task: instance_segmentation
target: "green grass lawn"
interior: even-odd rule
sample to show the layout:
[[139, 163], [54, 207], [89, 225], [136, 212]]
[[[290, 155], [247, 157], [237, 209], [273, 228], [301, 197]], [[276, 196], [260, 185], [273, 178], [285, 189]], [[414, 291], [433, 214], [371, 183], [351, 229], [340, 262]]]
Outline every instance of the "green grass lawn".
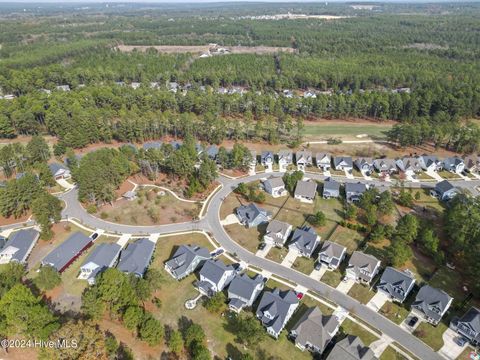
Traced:
[[326, 271], [324, 275], [322, 276], [321, 281], [330, 286], [334, 288], [336, 288], [341, 281], [342, 275], [340, 271], [336, 270], [334, 271]]
[[398, 304], [388, 301], [382, 307], [379, 312], [381, 314], [397, 324], [401, 324], [405, 319], [408, 315], [409, 311], [403, 307], [398, 305]]
[[303, 273], [308, 275], [309, 274], [313, 271], [315, 262], [314, 259], [310, 258], [301, 257], [297, 257], [293, 264], [292, 263], [292, 268]]
[[348, 295], [354, 298], [363, 304], [367, 304], [374, 295], [375, 293], [371, 290], [370, 290], [368, 286], [357, 283], [355, 283], [350, 290], [349, 289]]
[[461, 177], [457, 174], [444, 170], [440, 171], [438, 173], [442, 178], [447, 179], [460, 179]]
[[407, 360], [407, 358], [398, 352], [393, 349], [392, 347], [388, 346], [381, 355], [379, 359], [382, 360]]
[[341, 325], [342, 330], [346, 334], [358, 336], [361, 339], [365, 346], [369, 346], [373, 342], [379, 339], [378, 337], [360, 325], [353, 321], [347, 318]]
[[254, 253], [256, 252], [261, 241], [263, 237], [264, 232], [259, 230], [260, 229], [256, 227], [252, 228], [246, 228], [245, 226], [238, 224], [232, 224], [224, 227], [227, 233], [238, 243], [243, 247]]
[[441, 322], [436, 326], [430, 324], [425, 322], [423, 322], [415, 329], [416, 330], [412, 333], [428, 345], [435, 351], [438, 351], [444, 344], [442, 337], [443, 333], [449, 328], [445, 324]]
[[361, 234], [356, 231], [340, 226], [338, 226], [330, 237], [329, 240], [333, 242], [337, 243], [346, 247], [349, 254], [352, 254], [358, 247], [364, 238]]
[[317, 123], [310, 123], [305, 126], [303, 131], [304, 137], [311, 139], [326, 140], [332, 137], [337, 137], [347, 139], [353, 138], [357, 139], [357, 135], [361, 135], [365, 134], [372, 139], [385, 139], [386, 137], [385, 132], [391, 129], [392, 125], [379, 123], [356, 123], [352, 122], [346, 123], [336, 123], [321, 122]]

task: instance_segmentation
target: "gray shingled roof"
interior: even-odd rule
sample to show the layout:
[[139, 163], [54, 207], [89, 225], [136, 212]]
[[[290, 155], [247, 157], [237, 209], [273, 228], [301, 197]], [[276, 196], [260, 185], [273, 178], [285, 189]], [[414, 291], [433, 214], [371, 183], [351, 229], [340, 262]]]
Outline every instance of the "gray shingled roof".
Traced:
[[471, 169], [480, 165], [480, 157], [476, 155], [472, 155], [465, 157], [464, 161], [466, 169]]
[[291, 331], [295, 334], [295, 342], [298, 343], [304, 347], [308, 344], [315, 346], [321, 354], [323, 352], [335, 333], [339, 325], [338, 319], [334, 316], [324, 316], [318, 307], [311, 307], [306, 311], [293, 327]]
[[432, 287], [429, 285], [424, 285], [419, 291], [413, 304], [412, 303], [412, 307], [419, 310], [429, 317], [437, 321], [441, 319], [443, 313], [449, 305], [452, 297], [442, 290]]
[[96, 277], [98, 273], [106, 269], [114, 260], [118, 258], [121, 250], [121, 246], [116, 243], [102, 243], [95, 247], [95, 248], [87, 258], [84, 262], [82, 266], [92, 263], [98, 266], [92, 273], [90, 276], [92, 278]]
[[312, 163], [312, 153], [311, 151], [301, 150], [303, 151], [298, 151], [296, 154], [296, 163], [300, 162], [311, 163]]
[[267, 159], [271, 159], [273, 162], [274, 158], [273, 152], [269, 151], [263, 151], [261, 154], [261, 162], [265, 162]]
[[331, 178], [328, 178], [328, 179], [324, 181], [323, 191], [334, 192], [339, 192], [340, 188], [340, 183], [335, 180]]
[[[292, 305], [298, 305], [299, 301], [295, 293], [291, 290], [281, 291], [277, 288], [270, 292], [264, 292], [256, 312], [257, 317], [261, 320], [262, 324], [267, 327], [271, 327], [275, 333], [279, 333], [283, 328], [285, 324], [288, 312]], [[264, 315], [266, 311], [271, 315], [272, 319], [271, 319]]]
[[214, 284], [218, 284], [225, 272], [233, 270], [233, 265], [225, 265], [221, 260], [217, 259], [215, 260], [207, 260], [202, 267], [199, 274], [203, 277], [209, 280]]
[[272, 188], [280, 187], [284, 187], [285, 185], [283, 180], [282, 177], [271, 177], [265, 181], [265, 183], [269, 183]]
[[308, 227], [300, 228], [295, 229], [294, 234], [293, 232], [291, 243], [290, 241], [289, 247], [294, 246], [300, 251], [305, 254], [311, 256], [318, 244], [318, 240], [317, 239], [318, 235], [316, 233], [313, 229]]
[[419, 157], [420, 160], [420, 157], [423, 161], [426, 167], [428, 167], [433, 164], [437, 164], [438, 160], [439, 159], [435, 156], [431, 155], [423, 155]]
[[270, 221], [266, 229], [266, 234], [279, 234], [283, 239], [287, 233], [287, 232], [291, 225], [285, 222], [284, 222], [277, 220], [274, 220]]
[[330, 241], [325, 241], [322, 246], [320, 253], [324, 253], [330, 257], [336, 258], [340, 258], [346, 249], [346, 247]]
[[53, 164], [49, 164], [49, 168], [52, 174], [53, 175], [54, 175], [60, 170], [67, 171], [68, 169], [66, 167], [59, 163], [51, 163]]
[[240, 275], [238, 274], [234, 277], [230, 284], [228, 289], [229, 297], [233, 294], [239, 297], [246, 299], [251, 299], [259, 285], [262, 284], [264, 279], [263, 276], [257, 274], [254, 278], [250, 278], [246, 273]]
[[403, 171], [410, 169], [416, 172], [421, 170], [421, 167], [419, 162], [417, 158], [411, 157], [405, 157], [399, 162], [402, 168], [400, 169]]
[[338, 157], [334, 157], [333, 160], [334, 167], [336, 167], [342, 163], [344, 163], [344, 166], [353, 167], [353, 161], [351, 157], [347, 157], [337, 156]]
[[143, 148], [144, 150], [155, 149], [161, 149], [163, 143], [161, 142], [148, 142], [143, 144]]
[[210, 257], [210, 252], [206, 248], [197, 246], [189, 245], [181, 245], [175, 252], [172, 258], [167, 261], [166, 264], [172, 273], [178, 278], [184, 277], [189, 268], [192, 263], [196, 258], [200, 257], [201, 260], [208, 260]]
[[349, 260], [348, 268], [353, 270], [355, 272], [356, 276], [366, 281], [370, 281], [370, 277], [365, 275], [360, 269], [366, 269], [371, 275], [376, 267], [380, 265], [380, 260], [373, 256], [359, 251], [354, 251], [352, 255]]
[[322, 162], [323, 159], [323, 164], [330, 164], [331, 160], [331, 154], [327, 153], [317, 153], [316, 155], [316, 159], [317, 165]]
[[459, 322], [466, 323], [478, 334], [476, 338], [477, 341], [480, 341], [480, 311], [479, 309], [475, 307], [471, 307], [460, 319], [458, 319]]
[[242, 223], [248, 224], [254, 223], [258, 221], [263, 222], [267, 221], [270, 214], [266, 210], [259, 207], [254, 203], [250, 203], [249, 205], [245, 205], [241, 206], [236, 209], [236, 213]]
[[[414, 283], [415, 279], [406, 273], [391, 267], [387, 267], [383, 273], [377, 287], [389, 293], [393, 297], [399, 300], [403, 301], [407, 294], [407, 292], [411, 287], [412, 283]], [[403, 297], [394, 290], [396, 288], [400, 288], [404, 293]]]
[[367, 189], [365, 184], [359, 182], [357, 183], [351, 183], [347, 182], [346, 184], [345, 182], [345, 189], [346, 193], [354, 193], [363, 194]]
[[355, 160], [355, 164], [359, 169], [364, 165], [372, 166], [373, 164], [373, 159], [371, 158], [366, 157], [362, 157]]
[[326, 360], [377, 360], [372, 350], [364, 345], [360, 338], [356, 336], [349, 335], [341, 341], [338, 341], [328, 356]]
[[120, 271], [128, 273], [133, 273], [139, 276], [143, 276], [149, 265], [155, 248], [155, 243], [146, 238], [142, 238], [128, 245], [126, 249], [121, 252], [120, 260], [117, 267]]
[[24, 262], [28, 256], [29, 251], [38, 239], [39, 235], [39, 232], [33, 229], [22, 229], [11, 234], [9, 238], [1, 249], [1, 252], [6, 251], [10, 247], [17, 249], [11, 259], [13, 261]]
[[439, 182], [435, 185], [435, 189], [438, 193], [442, 195], [446, 192], [450, 190], [455, 188], [453, 184], [447, 180], [442, 180], [444, 181]]
[[313, 181], [305, 181], [301, 180], [297, 182], [295, 190], [295, 196], [300, 196], [310, 198], [314, 198], [316, 193], [317, 185], [317, 183]]
[[58, 271], [62, 271], [67, 264], [85, 248], [92, 242], [91, 238], [81, 232], [75, 232], [62, 243], [46, 256], [42, 261], [42, 265], [49, 265], [53, 267]]
[[210, 145], [206, 150], [206, 155], [213, 159], [217, 156], [219, 152], [219, 148], [215, 145]]
[[457, 166], [463, 163], [463, 160], [458, 157], [448, 157], [450, 158], [445, 158], [443, 162], [445, 169], [450, 170], [454, 169]]
[[391, 159], [375, 159], [373, 163], [375, 168], [379, 171], [393, 171], [397, 169], [397, 166], [395, 160]]
[[292, 151], [288, 150], [280, 150], [278, 153], [279, 162], [281, 160], [287, 161], [285, 162], [289, 163], [292, 163], [293, 161], [293, 155]]

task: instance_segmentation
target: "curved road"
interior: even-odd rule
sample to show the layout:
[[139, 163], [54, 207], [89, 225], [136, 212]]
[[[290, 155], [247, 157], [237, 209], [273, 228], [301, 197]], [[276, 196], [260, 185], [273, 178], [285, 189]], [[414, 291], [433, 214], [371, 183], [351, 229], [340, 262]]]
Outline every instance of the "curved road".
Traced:
[[[216, 240], [226, 251], [236, 255], [240, 260], [291, 281], [317, 293], [329, 300], [341, 306], [354, 314], [359, 318], [384, 334], [418, 357], [423, 360], [433, 360], [442, 359], [441, 356], [417, 338], [383, 316], [349, 296], [321, 282], [315, 280], [304, 274], [275, 262], [259, 257], [240, 246], [226, 232], [220, 222], [220, 209], [224, 198], [230, 194], [239, 183], [252, 181], [271, 176], [282, 176], [283, 174], [277, 172], [269, 174], [263, 173], [237, 179], [230, 179], [222, 176], [218, 179], [223, 185], [220, 191], [212, 196], [204, 218], [198, 221], [183, 223], [152, 226], [134, 226], [112, 223], [95, 217], [87, 213], [77, 200], [78, 189], [73, 189], [59, 196], [67, 204], [61, 215], [65, 218], [74, 218], [94, 229], [98, 228], [115, 233], [141, 234], [160, 233], [171, 233], [192, 230], [204, 230], [211, 233]], [[469, 181], [460, 180], [454, 182], [458, 187], [469, 189], [472, 193], [477, 194], [476, 187], [480, 185], [480, 180]], [[369, 181], [356, 179], [352, 180], [342, 178], [342, 182], [361, 182], [379, 187], [389, 187], [396, 184], [373, 180]], [[423, 187], [432, 187], [434, 183], [407, 183], [406, 186], [418, 188]], [[308, 173], [304, 176], [317, 180], [324, 180], [325, 176], [318, 174]]]

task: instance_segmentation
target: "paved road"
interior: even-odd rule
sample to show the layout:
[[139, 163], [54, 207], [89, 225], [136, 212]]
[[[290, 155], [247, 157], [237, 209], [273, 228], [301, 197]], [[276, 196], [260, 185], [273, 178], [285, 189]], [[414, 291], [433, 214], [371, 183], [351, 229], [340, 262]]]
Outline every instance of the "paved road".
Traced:
[[[133, 226], [113, 223], [102, 220], [87, 213], [77, 200], [78, 190], [75, 188], [59, 196], [66, 203], [66, 207], [62, 213], [63, 217], [75, 218], [82, 223], [92, 228], [99, 228], [110, 232], [136, 234], [169, 233], [192, 230], [204, 230], [211, 233], [224, 249], [249, 264], [263, 269], [300, 285], [347, 309], [361, 319], [389, 337], [422, 360], [433, 360], [442, 359], [442, 357], [421, 341], [378, 313], [347, 295], [325, 284], [315, 280], [304, 274], [275, 262], [256, 256], [236, 243], [226, 232], [220, 222], [219, 214], [222, 203], [225, 197], [229, 195], [240, 182], [248, 182], [271, 176], [283, 176], [279, 173], [266, 174], [262, 173], [238, 179], [231, 179], [224, 177], [218, 178], [224, 187], [211, 198], [205, 217], [201, 220], [194, 222], [153, 226]], [[480, 180], [467, 181], [463, 180], [457, 180], [454, 185], [462, 188], [466, 188], [474, 194], [478, 194], [476, 187], [480, 186]], [[338, 178], [343, 182], [360, 182], [381, 187], [390, 187], [397, 184], [375, 180], [367, 181], [367, 180]], [[434, 186], [435, 182], [404, 183], [406, 187], [421, 188], [430, 188]], [[316, 174], [307, 173], [307, 177], [318, 180], [325, 180], [325, 176], [321, 174]]]

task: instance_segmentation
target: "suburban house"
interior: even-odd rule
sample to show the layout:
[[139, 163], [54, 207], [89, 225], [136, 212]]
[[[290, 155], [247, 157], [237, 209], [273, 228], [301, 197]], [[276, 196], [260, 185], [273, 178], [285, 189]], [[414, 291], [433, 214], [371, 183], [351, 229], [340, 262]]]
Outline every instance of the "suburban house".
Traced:
[[480, 345], [480, 310], [472, 306], [461, 318], [456, 317], [450, 322], [450, 327], [460, 335], [468, 339], [470, 343], [474, 346]]
[[229, 307], [232, 311], [239, 312], [246, 307], [251, 307], [264, 287], [264, 277], [258, 274], [253, 277], [254, 278], [249, 277], [246, 273], [242, 274], [238, 274], [234, 277], [229, 286], [228, 291]]
[[435, 325], [437, 325], [440, 321], [450, 306], [453, 300], [453, 298], [443, 291], [425, 284], [419, 291], [414, 302], [412, 303], [411, 307], [413, 311], [424, 318], [429, 322]]
[[389, 296], [391, 300], [401, 303], [405, 300], [412, 289], [415, 283], [415, 279], [413, 275], [406, 273], [408, 272], [398, 270], [392, 267], [387, 267], [383, 273], [379, 282], [377, 286], [377, 290], [383, 292]]
[[225, 265], [220, 259], [212, 260], [210, 259], [205, 262], [201, 269], [199, 273], [199, 281], [196, 282], [195, 285], [199, 291], [203, 294], [207, 296], [211, 296], [218, 292], [223, 290], [227, 286], [228, 286], [235, 276], [236, 274], [234, 267], [231, 265]]
[[314, 229], [306, 226], [304, 227], [295, 229], [288, 247], [290, 251], [295, 251], [301, 256], [305, 257], [310, 258], [318, 245], [320, 241], [320, 237], [316, 233]]
[[283, 172], [287, 171], [288, 166], [292, 164], [293, 164], [293, 152], [289, 150], [280, 150], [278, 154], [279, 172]]
[[459, 192], [459, 191], [452, 183], [447, 180], [443, 180], [443, 181], [436, 183], [434, 189], [430, 192], [432, 196], [438, 197], [441, 201], [447, 201], [451, 199], [456, 196]]
[[269, 151], [263, 151], [261, 154], [261, 165], [263, 165], [266, 169], [265, 171], [269, 172], [273, 171], [274, 157], [274, 156], [273, 152]]
[[345, 187], [346, 197], [347, 202], [355, 202], [359, 201], [364, 192], [368, 189], [367, 188], [365, 184], [359, 182], [357, 183], [345, 183]]
[[327, 360], [377, 360], [373, 351], [369, 347], [365, 346], [359, 337], [351, 335], [349, 335], [341, 340], [337, 342], [330, 353], [326, 359]]
[[335, 170], [346, 171], [351, 171], [353, 168], [353, 162], [351, 157], [347, 157], [337, 156], [338, 157], [333, 157], [333, 166]]
[[373, 160], [374, 159], [364, 157], [356, 159], [354, 163], [357, 168], [361, 173], [370, 174], [373, 170]]
[[276, 288], [270, 292], [264, 292], [261, 299], [258, 307], [256, 311], [256, 315], [260, 320], [262, 324], [270, 335], [277, 338], [296, 309], [299, 304], [299, 300], [295, 292], [291, 290], [281, 291], [277, 288]]
[[273, 197], [275, 198], [288, 195], [288, 191], [285, 189], [285, 185], [283, 180], [282, 177], [270, 177], [270, 178], [263, 182], [263, 184], [265, 191]]
[[443, 167], [444, 169], [453, 173], [459, 173], [463, 172], [465, 168], [465, 164], [464, 162], [461, 158], [457, 157], [448, 157], [450, 158], [445, 158], [443, 162]]
[[389, 175], [398, 171], [397, 164], [396, 166], [396, 161], [392, 159], [375, 159], [373, 162], [373, 166], [375, 170], [381, 174], [387, 175], [388, 174]]
[[63, 179], [70, 178], [71, 174], [70, 170], [63, 165], [59, 163], [53, 163], [48, 165], [51, 173], [55, 180], [56, 179]]
[[312, 166], [313, 163], [312, 152], [310, 151], [303, 150], [301, 151], [296, 152], [296, 160], [297, 170], [302, 171], [304, 172], [307, 166]]
[[146, 238], [142, 238], [128, 245], [127, 248], [122, 251], [120, 256], [120, 260], [117, 267], [120, 271], [127, 273], [132, 273], [138, 277], [143, 277], [152, 259], [155, 248], [155, 243]]
[[0, 247], [0, 264], [5, 264], [11, 262], [25, 263], [27, 259], [34, 247], [38, 240], [39, 236], [39, 232], [33, 229], [22, 229], [11, 234], [8, 239], [2, 247]]
[[478, 173], [480, 170], [480, 157], [475, 155], [473, 155], [466, 157], [464, 160], [465, 166], [465, 170], [471, 173]]
[[151, 150], [149, 149], [159, 150], [162, 148], [163, 144], [162, 142], [147, 142], [149, 143], [144, 143], [142, 146], [142, 148], [146, 151]]
[[337, 269], [340, 264], [343, 260], [346, 254], [346, 247], [330, 241], [325, 241], [323, 244], [318, 256], [318, 261], [320, 264], [324, 264], [328, 266], [328, 268], [333, 270]]
[[301, 201], [302, 202], [309, 203], [313, 203], [314, 200], [316, 196], [317, 184], [315, 181], [305, 181], [301, 180], [297, 182], [294, 194], [294, 198]]
[[413, 176], [423, 170], [418, 159], [413, 157], [404, 157], [406, 158], [396, 160], [396, 163], [399, 169], [407, 176]]
[[340, 195], [340, 183], [331, 178], [329, 178], [324, 181], [323, 186], [323, 198], [327, 199], [332, 198], [338, 198]]
[[250, 203], [249, 205], [243, 205], [239, 207], [235, 210], [240, 223], [245, 226], [249, 228], [254, 227], [267, 222], [271, 219], [271, 215], [268, 211], [263, 209], [259, 207], [254, 203]]
[[186, 277], [195, 271], [207, 260], [211, 257], [209, 250], [205, 248], [194, 245], [181, 245], [175, 252], [171, 258], [165, 264], [165, 270], [173, 277], [178, 280], [182, 279]]
[[380, 260], [371, 255], [358, 251], [354, 251], [351, 257], [350, 257], [348, 266], [346, 270], [346, 276], [358, 282], [369, 284], [379, 271], [381, 264]]
[[46, 256], [41, 262], [42, 266], [51, 266], [61, 273], [65, 270], [87, 249], [93, 244], [92, 238], [89, 237], [81, 232], [75, 232], [62, 243]]
[[442, 161], [438, 160], [439, 159], [435, 156], [431, 155], [423, 155], [418, 157], [418, 161], [422, 169], [425, 171], [433, 172], [441, 170], [443, 165]]
[[266, 228], [266, 232], [263, 239], [266, 244], [273, 245], [281, 248], [286, 242], [290, 235], [292, 231], [292, 225], [278, 220], [271, 220]]
[[325, 171], [329, 170], [331, 166], [331, 158], [332, 160], [331, 154], [327, 153], [317, 153], [316, 156], [316, 163], [317, 167]]
[[290, 332], [290, 336], [294, 339], [295, 345], [302, 351], [307, 350], [315, 353], [322, 354], [339, 328], [339, 323], [337, 317], [330, 315], [327, 316], [323, 314], [318, 307], [309, 307], [293, 327]]
[[210, 145], [212, 146], [207, 147], [205, 151], [206, 155], [212, 160], [217, 160], [217, 157], [219, 152], [219, 148], [215, 145]]
[[121, 246], [116, 243], [102, 243], [95, 247], [91, 254], [88, 257], [83, 264], [80, 269], [79, 279], [87, 280], [90, 285], [94, 285], [96, 276], [108, 268], [113, 267], [118, 259], [121, 250]]

